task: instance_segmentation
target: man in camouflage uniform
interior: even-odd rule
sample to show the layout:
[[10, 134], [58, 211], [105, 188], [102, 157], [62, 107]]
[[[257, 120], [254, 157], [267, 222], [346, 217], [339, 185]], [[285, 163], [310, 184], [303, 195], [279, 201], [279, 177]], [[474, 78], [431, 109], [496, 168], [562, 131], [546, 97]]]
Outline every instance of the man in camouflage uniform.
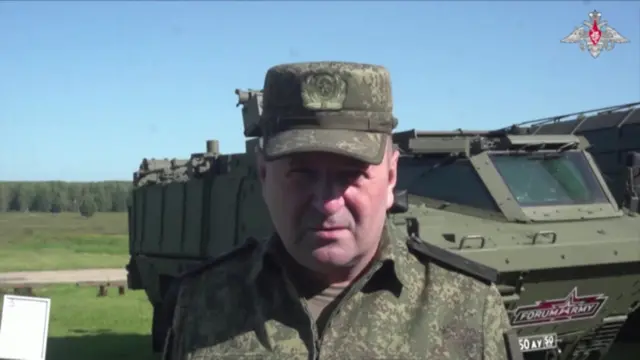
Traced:
[[209, 359], [413, 359], [494, 360], [521, 359], [519, 351], [513, 351], [513, 337], [501, 297], [494, 285], [466, 274], [448, 260], [431, 256], [416, 240], [408, 241], [407, 227], [400, 220], [391, 221], [387, 213], [393, 203], [399, 153], [392, 146], [390, 135], [397, 122], [393, 116], [390, 76], [384, 67], [353, 63], [317, 62], [275, 66], [268, 71], [265, 79], [261, 122], [262, 142], [257, 152], [258, 172], [263, 188], [263, 195], [278, 234], [262, 242], [250, 240], [243, 247], [183, 276], [164, 350], [165, 359], [178, 360]]

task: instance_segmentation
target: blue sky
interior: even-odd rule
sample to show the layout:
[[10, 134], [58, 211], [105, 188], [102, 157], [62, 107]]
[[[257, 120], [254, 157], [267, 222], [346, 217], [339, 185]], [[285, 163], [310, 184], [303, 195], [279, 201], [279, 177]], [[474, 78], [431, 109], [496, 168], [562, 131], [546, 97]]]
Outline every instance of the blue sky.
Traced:
[[[235, 88], [261, 88], [267, 68], [280, 63], [323, 60], [354, 61], [385, 65], [392, 74], [396, 116], [400, 119], [399, 129], [448, 130], [458, 128], [488, 129], [531, 119], [640, 100], [640, 2], [632, 2], [414, 2], [113, 2], [0, 2], [0, 180], [52, 180], [85, 181], [115, 179], [129, 180], [143, 157], [188, 158], [191, 153], [203, 151], [206, 139], [218, 139], [224, 152], [244, 152], [242, 121], [234, 92]], [[559, 43], [596, 8], [615, 29], [632, 41], [594, 59], [574, 45]]]

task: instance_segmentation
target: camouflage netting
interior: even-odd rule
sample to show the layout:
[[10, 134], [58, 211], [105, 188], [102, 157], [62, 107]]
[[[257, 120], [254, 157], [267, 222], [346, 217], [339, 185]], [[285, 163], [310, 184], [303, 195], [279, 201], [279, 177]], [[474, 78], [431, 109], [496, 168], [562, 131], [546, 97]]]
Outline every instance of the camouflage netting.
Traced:
[[148, 159], [144, 158], [139, 168], [139, 171], [134, 174], [134, 186], [137, 187], [158, 184], [166, 184], [176, 182], [184, 182], [188, 180], [188, 168], [189, 160], [173, 159]]

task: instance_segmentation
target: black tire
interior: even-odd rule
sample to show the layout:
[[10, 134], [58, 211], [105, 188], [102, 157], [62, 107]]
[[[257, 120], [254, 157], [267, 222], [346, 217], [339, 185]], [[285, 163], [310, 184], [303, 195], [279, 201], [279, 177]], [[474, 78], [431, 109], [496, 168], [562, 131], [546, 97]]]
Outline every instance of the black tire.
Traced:
[[616, 342], [625, 343], [631, 343], [640, 344], [640, 308], [631, 313], [626, 321], [617, 337]]

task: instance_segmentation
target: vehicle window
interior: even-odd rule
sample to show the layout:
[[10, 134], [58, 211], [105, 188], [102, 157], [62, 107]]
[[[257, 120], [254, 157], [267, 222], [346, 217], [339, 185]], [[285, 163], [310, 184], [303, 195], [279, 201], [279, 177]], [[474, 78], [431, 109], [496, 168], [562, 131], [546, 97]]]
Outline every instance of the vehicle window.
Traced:
[[486, 210], [499, 211], [492, 197], [475, 171], [469, 160], [465, 159], [441, 166], [437, 166], [442, 160], [423, 158], [403, 157], [399, 159], [398, 170], [397, 189], [405, 189], [411, 194]]
[[567, 205], [578, 204], [603, 203], [609, 202], [583, 154], [579, 152], [567, 152], [565, 153], [554, 153], [530, 155], [510, 155], [494, 154], [490, 155], [493, 162], [512, 194], [521, 206]]

